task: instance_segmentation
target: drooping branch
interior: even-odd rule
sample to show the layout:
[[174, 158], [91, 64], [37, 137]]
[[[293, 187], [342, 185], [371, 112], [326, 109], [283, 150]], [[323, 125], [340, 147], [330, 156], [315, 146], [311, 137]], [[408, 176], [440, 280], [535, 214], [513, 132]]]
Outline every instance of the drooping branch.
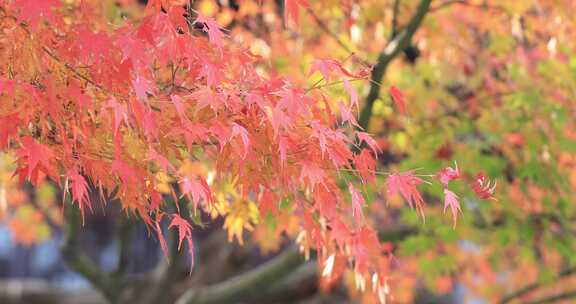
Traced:
[[302, 264], [302, 259], [296, 247], [291, 247], [276, 257], [260, 266], [252, 270], [220, 283], [209, 286], [195, 288], [188, 291], [181, 296], [176, 303], [179, 304], [192, 304], [225, 303], [249, 297], [262, 292], [284, 278], [295, 270], [298, 266]]
[[368, 129], [374, 103], [379, 98], [381, 83], [384, 75], [390, 63], [409, 46], [413, 36], [420, 26], [430, 7], [431, 0], [421, 0], [416, 11], [409, 22], [402, 31], [401, 31], [391, 39], [389, 41], [384, 49], [380, 54], [376, 65], [372, 71], [371, 78], [371, 85], [369, 93], [366, 98], [364, 106], [360, 115], [359, 123], [362, 128]]
[[[502, 298], [498, 303], [505, 304], [510, 302], [515, 299], [523, 296], [535, 290], [544, 286], [545, 284], [538, 282], [534, 282]], [[558, 273], [558, 278], [569, 276], [576, 273], [576, 267], [570, 267], [572, 268], [567, 268]]]

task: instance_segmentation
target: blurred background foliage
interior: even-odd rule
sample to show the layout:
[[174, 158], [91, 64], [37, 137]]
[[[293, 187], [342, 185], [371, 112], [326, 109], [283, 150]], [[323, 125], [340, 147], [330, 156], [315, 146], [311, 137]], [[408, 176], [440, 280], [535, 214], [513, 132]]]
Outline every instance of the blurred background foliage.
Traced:
[[[514, 301], [523, 303], [560, 295], [559, 300], [570, 302], [576, 285], [576, 206], [574, 202], [576, 185], [576, 25], [573, 16], [576, 3], [570, 0], [465, 1], [433, 0], [423, 22], [406, 47], [385, 66], [383, 79], [351, 81], [359, 93], [361, 110], [366, 108], [365, 97], [374, 86], [379, 90], [364, 124], [384, 151], [378, 157], [380, 171], [417, 169], [421, 175], [431, 174], [456, 162], [462, 173], [470, 179], [481, 170], [498, 183], [496, 200], [481, 201], [468, 192], [465, 182], [456, 183], [455, 192], [461, 193], [462, 215], [453, 229], [451, 217], [442, 210], [442, 188], [438, 185], [424, 189], [427, 202], [425, 224], [399, 200], [386, 197], [383, 188], [364, 188], [370, 216], [391, 243], [398, 266], [391, 270], [392, 301], [396, 303], [458, 303], [468, 301], [488, 303]], [[310, 8], [301, 8], [299, 25], [283, 19], [283, 1], [234, 1], [198, 0], [193, 3], [195, 9], [216, 19], [227, 31], [228, 39], [245, 46], [269, 63], [260, 70], [271, 77], [285, 76], [325, 98], [327, 110], [336, 111], [339, 101], [348, 98], [342, 83], [323, 82], [320, 73], [309, 75], [313, 60], [319, 58], [336, 59], [352, 72], [378, 67], [378, 58], [410, 21], [420, 2], [415, 0], [344, 0], [310, 1]], [[278, 208], [262, 215], [253, 201], [240, 201], [232, 182], [214, 186], [219, 208], [205, 218], [195, 219], [197, 226], [207, 226], [197, 232], [199, 258], [191, 279], [180, 285], [209, 284], [254, 266], [287, 245], [287, 238], [298, 238], [298, 218], [288, 212], [291, 202], [281, 202]], [[53, 237], [58, 238], [62, 215], [57, 192], [46, 182], [35, 190], [12, 179], [14, 157], [3, 154], [0, 158], [0, 210], [3, 224], [9, 228], [11, 240], [32, 249]], [[317, 275], [298, 277], [304, 281], [296, 292], [274, 301], [347, 302], [348, 297], [371, 304], [374, 299], [357, 292], [352, 273], [342, 273], [344, 281], [323, 277], [320, 283], [304, 280]], [[98, 1], [109, 23], [119, 24], [142, 17], [142, 1], [106, 1]], [[388, 87], [397, 86], [405, 94], [407, 114], [399, 114], [388, 94]], [[98, 233], [110, 234], [105, 243], [118, 244], [116, 218], [102, 216], [101, 220], [114, 226]], [[88, 224], [86, 232], [103, 230], [101, 226]], [[211, 171], [197, 164], [190, 164], [192, 170]], [[137, 274], [151, 267], [134, 266], [132, 270]], [[146, 237], [134, 237], [131, 243], [144, 242]], [[158, 262], [157, 257], [140, 261], [151, 264]], [[226, 236], [219, 233], [219, 224], [227, 230]], [[4, 269], [1, 276], [11, 277], [10, 271]], [[102, 214], [117, 214], [103, 207]], [[227, 239], [245, 245], [226, 244]], [[206, 225], [208, 216], [216, 221]], [[186, 279], [186, 268], [179, 277]]]

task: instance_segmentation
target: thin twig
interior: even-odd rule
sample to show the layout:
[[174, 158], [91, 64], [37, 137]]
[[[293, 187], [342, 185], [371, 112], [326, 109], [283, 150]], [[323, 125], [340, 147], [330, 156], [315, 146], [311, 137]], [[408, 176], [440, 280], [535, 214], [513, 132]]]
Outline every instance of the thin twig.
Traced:
[[103, 91], [104, 91], [104, 88], [99, 84], [95, 82], [89, 78], [79, 72], [72, 66], [68, 63], [61, 60], [49, 49], [46, 46], [42, 46], [43, 51], [56, 61], [64, 65], [64, 67], [71, 71], [74, 74], [78, 77], [94, 86]]
[[479, 9], [496, 10], [509, 14], [509, 11], [505, 8], [501, 6], [490, 5], [486, 4], [479, 4], [471, 3], [465, 0], [450, 0], [448, 1], [442, 2], [441, 4], [434, 6], [430, 8], [430, 12], [435, 12], [445, 8], [447, 8], [453, 5], [459, 5], [467, 7]]
[[325, 32], [329, 36], [334, 39], [339, 46], [359, 61], [364, 65], [368, 66], [370, 65], [368, 61], [361, 58], [352, 50], [339, 38], [337, 34], [332, 31], [327, 25], [315, 12], [310, 6], [306, 10], [314, 20], [321, 30]]

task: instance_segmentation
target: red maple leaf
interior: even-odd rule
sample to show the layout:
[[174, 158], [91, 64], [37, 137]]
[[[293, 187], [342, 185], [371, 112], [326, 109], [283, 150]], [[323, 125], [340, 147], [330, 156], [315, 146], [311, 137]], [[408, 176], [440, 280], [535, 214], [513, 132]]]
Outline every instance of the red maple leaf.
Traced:
[[441, 183], [445, 188], [448, 187], [449, 182], [453, 180], [457, 179], [460, 177], [460, 173], [457, 165], [456, 163], [455, 168], [447, 167], [443, 169], [442, 169], [438, 172], [437, 177]]
[[378, 144], [368, 133], [362, 132], [355, 132], [356, 135], [360, 141], [366, 143], [370, 148], [374, 154], [375, 155], [379, 155], [377, 154], [382, 152], [382, 151]]
[[244, 147], [244, 159], [247, 155], [250, 147], [250, 141], [248, 131], [243, 127], [236, 123], [233, 123], [232, 130], [232, 134], [230, 139], [232, 140], [234, 137], [239, 136], [241, 137]]
[[50, 161], [54, 156], [54, 152], [47, 146], [36, 142], [36, 140], [29, 136], [21, 138], [21, 148], [17, 151], [17, 155], [21, 161], [26, 160], [27, 176], [34, 185], [37, 181], [32, 177], [37, 175], [38, 169], [48, 174], [50, 166]]
[[0, 119], [0, 149], [3, 149], [7, 147], [9, 143], [9, 139], [13, 137], [17, 134], [18, 127], [20, 123], [20, 119], [19, 119], [17, 114], [9, 114], [11, 115], [1, 116]]
[[351, 196], [352, 212], [352, 216], [358, 220], [364, 219], [363, 218], [363, 213], [362, 208], [365, 204], [365, 200], [361, 193], [350, 183], [349, 182], [348, 187]]
[[345, 68], [343, 67], [341, 63], [336, 60], [332, 59], [316, 59], [312, 62], [312, 66], [310, 70], [309, 75], [311, 75], [317, 71], [321, 73], [325, 81], [328, 81], [333, 78], [331, 76], [336, 73], [339, 76], [345, 76], [354, 78], [358, 78], [357, 76], [350, 72]]
[[200, 180], [184, 177], [180, 182], [180, 186], [182, 194], [188, 196], [190, 200], [191, 200], [193, 204], [195, 209], [197, 209], [199, 202], [203, 201], [207, 203], [211, 202], [212, 198], [210, 190], [207, 184], [201, 178]]
[[66, 177], [67, 177], [72, 197], [73, 200], [77, 202], [81, 213], [82, 218], [84, 221], [85, 207], [87, 205], [91, 211], [91, 205], [89, 201], [89, 197], [88, 184], [85, 178], [80, 174], [76, 168], [72, 168], [67, 172]]
[[453, 224], [455, 228], [457, 220], [458, 214], [458, 212], [461, 212], [460, 203], [459, 205], [458, 197], [455, 193], [447, 189], [444, 189], [444, 212], [446, 212], [447, 208], [450, 207], [453, 219]]
[[413, 171], [406, 171], [408, 172], [393, 173], [387, 178], [386, 183], [387, 192], [392, 195], [399, 194], [406, 200], [411, 208], [416, 208], [424, 218], [423, 208], [424, 201], [421, 195], [417, 189], [417, 185], [421, 184], [424, 181], [418, 177], [414, 176]]
[[484, 200], [495, 199], [493, 195], [494, 195], [495, 189], [497, 184], [495, 180], [492, 184], [487, 178], [482, 171], [476, 175], [475, 180], [471, 183], [471, 187], [478, 197]]
[[403, 93], [396, 87], [392, 85], [389, 89], [389, 93], [394, 103], [398, 109], [398, 110], [401, 114], [405, 114], [406, 112], [406, 106]]
[[204, 24], [202, 28], [208, 35], [209, 41], [215, 45], [221, 50], [223, 46], [223, 38], [224, 34], [221, 28], [217, 22], [213, 18], [205, 16], [199, 13], [194, 23], [199, 23]]
[[368, 149], [363, 149], [361, 153], [357, 154], [354, 158], [354, 164], [356, 168], [361, 177], [364, 184], [370, 183], [374, 180], [375, 176], [375, 172], [376, 164], [375, 160], [371, 154]]
[[305, 7], [307, 7], [306, 8], [310, 6], [309, 2], [306, 0], [285, 0], [284, 4], [285, 14], [285, 21], [292, 20], [297, 26], [299, 23], [299, 10], [300, 6]]
[[194, 246], [192, 232], [192, 228], [189, 222], [181, 217], [181, 216], [177, 214], [173, 214], [171, 223], [168, 227], [169, 230], [174, 227], [178, 229], [179, 241], [178, 250], [180, 250], [182, 245], [183, 241], [186, 240], [188, 245], [188, 251], [191, 258], [191, 271], [194, 265]]
[[29, 22], [32, 28], [36, 28], [43, 18], [54, 24], [57, 20], [56, 15], [54, 9], [61, 7], [62, 5], [61, 1], [55, 0], [44, 0], [40, 1], [36, 0], [16, 0], [12, 6], [19, 8], [19, 17], [23, 20]]
[[308, 185], [313, 189], [318, 184], [324, 184], [326, 176], [326, 172], [321, 168], [314, 162], [310, 161], [303, 161], [299, 163], [303, 166], [301, 170], [300, 181], [303, 182], [307, 181]]

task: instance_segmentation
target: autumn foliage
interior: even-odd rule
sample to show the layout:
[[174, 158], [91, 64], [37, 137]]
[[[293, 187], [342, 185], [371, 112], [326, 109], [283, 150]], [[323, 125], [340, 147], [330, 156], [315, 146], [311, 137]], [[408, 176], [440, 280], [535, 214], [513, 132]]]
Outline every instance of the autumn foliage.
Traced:
[[[83, 218], [89, 217], [98, 204], [118, 202], [127, 216], [137, 216], [155, 236], [163, 249], [167, 248], [162, 223], [179, 232], [179, 249], [186, 246], [190, 255], [194, 256], [194, 227], [202, 224], [201, 214], [224, 218], [230, 239], [243, 243], [243, 231], [252, 231], [258, 222], [270, 219], [280, 222], [275, 233], [293, 235], [304, 255], [316, 252], [324, 278], [339, 277], [346, 271], [353, 273], [356, 289], [370, 293], [384, 303], [394, 283], [390, 273], [398, 267], [391, 243], [379, 239], [380, 224], [369, 215], [375, 191], [391, 203], [402, 199], [425, 226], [427, 196], [421, 193], [423, 187], [441, 187], [443, 212], [449, 212], [448, 229], [458, 229], [457, 218], [464, 213], [458, 192], [473, 193], [483, 204], [495, 204], [496, 181], [479, 172], [465, 172], [466, 162], [444, 166], [436, 173], [414, 167], [404, 170], [383, 171], [378, 164], [384, 145], [364, 129], [357, 119], [361, 108], [356, 83], [370, 84], [372, 64], [346, 64], [358, 59], [355, 54], [343, 59], [320, 57], [312, 60], [308, 70], [288, 77], [279, 73], [245, 44], [239, 42], [213, 18], [187, 5], [187, 1], [165, 0], [149, 1], [141, 17], [110, 23], [95, 1], [2, 0], [0, 10], [0, 149], [13, 154], [17, 161], [12, 172], [22, 185], [27, 182], [39, 187], [48, 182], [57, 185], [65, 208], [77, 206]], [[411, 96], [394, 85], [389, 85], [383, 97], [393, 101], [394, 115], [408, 116], [413, 114]], [[284, 24], [300, 31], [299, 13], [313, 6], [306, 0], [286, 0]], [[332, 87], [340, 87], [342, 98], [332, 100]], [[295, 233], [285, 216], [297, 217]], [[310, 85], [305, 80], [311, 77], [320, 80]], [[510, 137], [519, 146], [522, 138]], [[178, 205], [180, 198], [186, 198], [186, 204]], [[434, 155], [434, 150], [421, 152]]]

